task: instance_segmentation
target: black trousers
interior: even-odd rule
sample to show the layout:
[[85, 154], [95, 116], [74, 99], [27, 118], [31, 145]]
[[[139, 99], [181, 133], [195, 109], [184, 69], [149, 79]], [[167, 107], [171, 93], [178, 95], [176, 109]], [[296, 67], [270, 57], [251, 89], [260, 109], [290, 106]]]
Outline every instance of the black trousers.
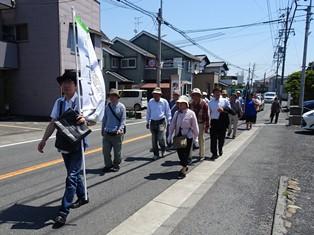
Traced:
[[274, 115], [275, 117], [275, 123], [277, 123], [278, 122], [279, 112], [275, 113], [271, 113], [270, 117], [271, 119], [271, 124], [273, 121]]
[[210, 134], [211, 144], [211, 153], [216, 156], [218, 155], [217, 146], [218, 144], [218, 148], [219, 152], [221, 152], [225, 141], [226, 129], [224, 125], [221, 120], [212, 119], [211, 122]]
[[188, 164], [188, 160], [190, 153], [191, 148], [193, 140], [188, 138], [187, 141], [187, 147], [182, 149], [177, 149], [178, 156], [180, 160], [180, 164], [184, 167], [186, 167]]

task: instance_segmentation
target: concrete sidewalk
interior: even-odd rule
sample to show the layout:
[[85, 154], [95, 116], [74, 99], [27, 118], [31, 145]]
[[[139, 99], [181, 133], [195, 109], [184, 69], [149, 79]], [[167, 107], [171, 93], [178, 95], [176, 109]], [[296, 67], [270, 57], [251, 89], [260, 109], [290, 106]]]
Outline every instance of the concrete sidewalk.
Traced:
[[[303, 234], [307, 235], [314, 234], [314, 203], [312, 199], [314, 198], [314, 174], [313, 154], [314, 150], [314, 133], [304, 131], [297, 127], [288, 127], [281, 125], [270, 125], [262, 128], [259, 133], [205, 195], [199, 202], [189, 213], [173, 230], [170, 234], [225, 234], [271, 234], [273, 221], [273, 216], [276, 203], [276, 195], [280, 176], [286, 176], [297, 179], [300, 183], [301, 191], [297, 196], [296, 205], [302, 208], [293, 217], [286, 219], [291, 223], [291, 227], [287, 227], [288, 234]], [[172, 221], [177, 220], [173, 216]]]

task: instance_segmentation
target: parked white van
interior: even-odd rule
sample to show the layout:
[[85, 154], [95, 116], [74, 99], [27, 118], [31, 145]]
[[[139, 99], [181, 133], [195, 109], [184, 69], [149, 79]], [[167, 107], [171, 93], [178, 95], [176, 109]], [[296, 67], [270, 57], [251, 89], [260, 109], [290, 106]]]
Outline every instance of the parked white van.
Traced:
[[265, 103], [272, 103], [274, 100], [276, 96], [276, 92], [268, 92], [264, 93], [264, 99]]
[[147, 108], [147, 92], [146, 90], [134, 89], [125, 89], [123, 90], [119, 90], [120, 96], [120, 102], [124, 104], [127, 110], [132, 110], [139, 111], [143, 109]]

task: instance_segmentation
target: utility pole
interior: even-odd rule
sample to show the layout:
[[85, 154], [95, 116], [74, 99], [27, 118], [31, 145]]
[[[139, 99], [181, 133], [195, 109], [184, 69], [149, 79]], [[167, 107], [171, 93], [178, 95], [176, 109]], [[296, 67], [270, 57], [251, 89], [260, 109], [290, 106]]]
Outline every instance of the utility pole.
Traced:
[[[275, 91], [278, 97], [279, 93], [278, 84], [278, 76], [280, 64], [281, 61], [279, 60], [281, 59], [280, 56], [282, 52], [281, 53], [282, 48], [279, 44], [278, 46], [277, 57], [276, 71], [275, 86]], [[279, 42], [280, 44], [280, 40], [279, 38]]]
[[161, 28], [163, 21], [162, 14], [162, 10], [163, 0], [160, 0], [160, 7], [158, 13], [157, 19], [158, 23], [158, 48], [157, 65], [157, 87], [160, 87], [161, 79], [161, 69], [162, 65], [161, 56]]
[[299, 105], [301, 108], [301, 114], [303, 114], [304, 93], [305, 87], [306, 66], [307, 54], [308, 39], [310, 26], [312, 12], [311, 14], [312, 2], [312, 0], [310, 0], [310, 4], [307, 8], [306, 10], [307, 12], [306, 18], [305, 33], [304, 44], [303, 57], [302, 66], [301, 81], [300, 94]]
[[137, 34], [139, 32], [139, 28], [140, 24], [144, 23], [143, 22], [139, 20], [143, 17], [134, 17], [135, 22], [134, 23], [134, 27], [135, 25], [134, 29], [134, 33]]
[[251, 93], [252, 93], [254, 89], [253, 86], [253, 81], [255, 69], [255, 62], [253, 65], [251, 77]]
[[263, 91], [261, 92], [265, 93], [266, 91], [266, 72], [264, 72], [264, 76], [263, 87]]
[[280, 83], [279, 94], [280, 101], [281, 103], [283, 90], [283, 85], [285, 69], [286, 56], [287, 46], [287, 45], [289, 34], [288, 30], [289, 31], [288, 27], [290, 11], [290, 10], [288, 5], [286, 12], [286, 18], [284, 24], [285, 24], [284, 29], [284, 39], [283, 43], [284, 43], [283, 47], [283, 51], [282, 68], [281, 79]]

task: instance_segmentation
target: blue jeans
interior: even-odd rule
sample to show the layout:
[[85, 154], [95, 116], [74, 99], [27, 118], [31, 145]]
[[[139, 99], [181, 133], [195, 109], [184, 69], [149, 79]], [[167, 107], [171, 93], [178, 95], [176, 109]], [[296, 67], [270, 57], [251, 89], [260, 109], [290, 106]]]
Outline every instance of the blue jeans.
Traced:
[[62, 155], [65, 165], [67, 171], [66, 184], [64, 195], [62, 199], [62, 204], [60, 210], [60, 214], [65, 217], [69, 214], [70, 208], [72, 204], [75, 194], [76, 194], [79, 199], [83, 199], [85, 195], [84, 185], [80, 175], [80, 173], [82, 165], [82, 155], [81, 150], [75, 152], [66, 154], [62, 153]]

